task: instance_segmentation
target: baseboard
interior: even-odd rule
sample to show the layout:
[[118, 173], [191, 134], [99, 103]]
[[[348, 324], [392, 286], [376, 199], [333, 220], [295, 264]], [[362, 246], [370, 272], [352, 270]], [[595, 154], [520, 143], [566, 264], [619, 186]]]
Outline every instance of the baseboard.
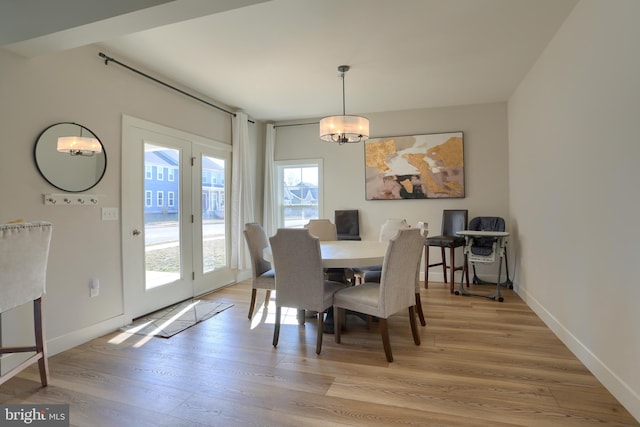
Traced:
[[74, 347], [85, 343], [91, 340], [102, 336], [112, 332], [131, 322], [131, 319], [126, 319], [124, 315], [120, 315], [91, 326], [71, 332], [67, 334], [47, 341], [47, 352], [50, 357], [54, 355], [70, 349]]
[[640, 422], [640, 396], [636, 393], [620, 378], [613, 372], [579, 340], [550, 313], [540, 304], [538, 300], [527, 293], [525, 289], [520, 289], [516, 287], [516, 292], [523, 300], [569, 349], [621, 404]]

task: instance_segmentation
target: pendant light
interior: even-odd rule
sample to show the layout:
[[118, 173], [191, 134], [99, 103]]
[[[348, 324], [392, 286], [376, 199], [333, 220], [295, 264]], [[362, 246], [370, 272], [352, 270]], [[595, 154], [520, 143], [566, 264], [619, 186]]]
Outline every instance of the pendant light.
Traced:
[[342, 81], [343, 105], [343, 115], [338, 115], [325, 117], [321, 119], [319, 127], [320, 131], [320, 138], [325, 141], [332, 142], [336, 142], [340, 145], [347, 143], [356, 143], [368, 139], [369, 135], [369, 119], [360, 116], [346, 115], [345, 110], [345, 90], [344, 79], [345, 73], [351, 68], [345, 64], [338, 67]]

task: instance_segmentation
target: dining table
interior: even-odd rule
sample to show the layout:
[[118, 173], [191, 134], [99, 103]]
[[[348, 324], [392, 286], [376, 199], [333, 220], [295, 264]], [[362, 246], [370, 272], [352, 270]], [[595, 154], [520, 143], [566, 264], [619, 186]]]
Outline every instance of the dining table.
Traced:
[[[368, 241], [339, 240], [337, 241], [320, 241], [321, 248], [322, 264], [324, 268], [353, 268], [370, 266], [375, 265], [382, 265], [385, 257], [388, 242]], [[273, 262], [273, 255], [269, 246], [263, 250], [263, 256], [266, 261]]]

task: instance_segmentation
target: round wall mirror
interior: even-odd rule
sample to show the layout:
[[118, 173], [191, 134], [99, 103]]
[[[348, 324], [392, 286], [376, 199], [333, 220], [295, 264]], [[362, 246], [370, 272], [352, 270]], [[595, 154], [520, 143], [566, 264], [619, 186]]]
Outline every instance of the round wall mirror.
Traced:
[[98, 184], [104, 175], [106, 168], [107, 159], [103, 144], [94, 133], [84, 126], [75, 123], [65, 122], [55, 124], [47, 128], [39, 135], [34, 148], [34, 157], [37, 168], [46, 181], [58, 189], [69, 192], [80, 192], [88, 190]]

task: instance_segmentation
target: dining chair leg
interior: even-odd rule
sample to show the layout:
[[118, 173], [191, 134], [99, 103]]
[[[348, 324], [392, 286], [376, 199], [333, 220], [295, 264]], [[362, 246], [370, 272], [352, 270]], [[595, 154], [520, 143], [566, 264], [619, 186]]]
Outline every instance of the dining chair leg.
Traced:
[[429, 262], [429, 247], [425, 242], [424, 249], [424, 277], [425, 289], [428, 289], [428, 272], [429, 266], [428, 268]]
[[445, 284], [447, 283], [447, 268], [446, 257], [445, 248], [441, 246], [441, 250], [442, 264], [444, 280]]
[[[386, 318], [379, 318], [379, 323], [381, 334], [384, 349], [387, 361], [389, 362], [393, 362], [393, 358], [390, 343], [387, 320]], [[415, 323], [415, 318], [414, 321]]]
[[421, 325], [424, 326], [426, 325], [426, 321], [424, 315], [422, 306], [421, 301], [420, 293], [416, 291], [415, 296], [416, 306], [418, 315], [420, 322]]
[[416, 317], [415, 308], [416, 307], [412, 306], [408, 308], [409, 312], [409, 317], [414, 343], [419, 346], [421, 342], [419, 333], [416, 321]]
[[39, 370], [42, 386], [45, 387], [48, 385], [48, 380], [49, 374], [46, 344], [44, 338], [44, 328], [42, 310], [42, 299], [41, 297], [33, 301], [34, 307], [34, 319], [35, 339], [36, 353], [42, 355], [38, 361]]
[[249, 309], [248, 318], [251, 319], [252, 319], [256, 299], [257, 289], [254, 288], [252, 291], [250, 304]]
[[454, 287], [455, 283], [454, 278], [454, 274], [456, 269], [455, 266], [455, 248], [451, 246], [450, 251], [450, 267], [449, 265], [450, 273], [450, 293], [454, 293]]
[[265, 309], [268, 308], [270, 302], [271, 294], [271, 290], [266, 290], [265, 301], [264, 306], [265, 304]]
[[[317, 315], [317, 337], [316, 350], [316, 354], [320, 354], [322, 346], [323, 333], [324, 321], [324, 313], [322, 312], [318, 312]], [[335, 326], [335, 322], [334, 320], [334, 324]]]
[[341, 341], [341, 321], [344, 313], [344, 309], [339, 308], [335, 306], [333, 307], [334, 313], [334, 337], [335, 343], [340, 343]]
[[276, 305], [275, 322], [274, 331], [273, 342], [273, 346], [276, 347], [278, 343], [279, 339], [280, 324], [281, 308], [280, 306]]

